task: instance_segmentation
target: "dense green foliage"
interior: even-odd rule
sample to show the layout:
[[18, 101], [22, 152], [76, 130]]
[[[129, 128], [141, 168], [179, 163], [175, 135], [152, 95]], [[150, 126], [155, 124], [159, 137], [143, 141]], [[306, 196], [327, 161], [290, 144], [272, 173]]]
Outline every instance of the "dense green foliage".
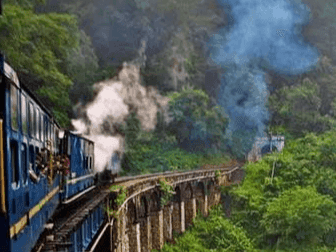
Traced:
[[174, 93], [170, 95], [169, 107], [173, 120], [170, 125], [171, 132], [175, 135], [180, 147], [193, 152], [213, 153], [224, 149], [225, 140], [224, 135], [226, 127], [228, 123], [228, 118], [219, 106], [211, 106], [209, 102], [209, 96], [202, 90], [184, 89], [183, 91]]
[[73, 16], [62, 14], [51, 13], [45, 14], [37, 14], [30, 8], [23, 8], [17, 5], [7, 4], [3, 6], [3, 15], [0, 21], [0, 27], [1, 31], [0, 38], [0, 46], [7, 58], [7, 59], [18, 72], [27, 77], [24, 82], [28, 87], [39, 94], [43, 99], [44, 103], [51, 107], [56, 117], [63, 127], [70, 122], [66, 113], [70, 106], [69, 91], [72, 83], [70, 78], [62, 70], [62, 66], [70, 50], [78, 46], [78, 30], [76, 20]]
[[[336, 207], [335, 200], [336, 192], [333, 180], [336, 175], [335, 167], [336, 143], [336, 132], [330, 131], [318, 137], [313, 134], [309, 134], [302, 138], [295, 141], [290, 141], [282, 153], [269, 155], [260, 162], [245, 166], [246, 177], [242, 185], [232, 191], [235, 198], [235, 207], [233, 213], [233, 222], [248, 231], [250, 237], [254, 239], [261, 248], [282, 248], [291, 251], [308, 250], [309, 246], [317, 247], [335, 245]], [[272, 177], [273, 166], [274, 172]]]
[[128, 117], [125, 124], [120, 130], [125, 135], [126, 151], [123, 160], [123, 168], [124, 172], [134, 174], [141, 173], [160, 172], [174, 170], [188, 170], [193, 169], [207, 163], [211, 164], [228, 161], [228, 155], [223, 154], [224, 131], [228, 120], [223, 112], [218, 107], [209, 105], [209, 98], [207, 94], [200, 90], [187, 89], [180, 92], [171, 94], [170, 109], [172, 121], [169, 125], [165, 127], [163, 122], [160, 123], [160, 116], [158, 117], [159, 121], [156, 131], [152, 132], [141, 132], [140, 123], [135, 113], [131, 113]]
[[[240, 185], [230, 186], [229, 191], [225, 187], [221, 193], [229, 193], [233, 198], [232, 214], [230, 220], [223, 218], [223, 210], [216, 209], [216, 215], [211, 217], [200, 226], [199, 217], [195, 223], [195, 227], [176, 239], [176, 245], [165, 245], [164, 251], [211, 251], [250, 251], [262, 251], [266, 252], [277, 251], [288, 252], [292, 251], [313, 252], [328, 252], [335, 251], [336, 241], [336, 188], [334, 182], [336, 178], [336, 131], [330, 131], [318, 136], [308, 133], [304, 138], [288, 141], [286, 147], [282, 153], [277, 153], [265, 156], [262, 161], [255, 163], [250, 163], [245, 166], [246, 176]], [[235, 248], [237, 244], [247, 247], [241, 248]], [[241, 239], [236, 239], [238, 234]]]
[[178, 170], [189, 170], [200, 167], [205, 164], [215, 164], [229, 162], [229, 156], [222, 154], [204, 155], [191, 153], [179, 148], [174, 136], [166, 137], [166, 139], [162, 139], [162, 137], [148, 133], [142, 133], [131, 147], [127, 148], [124, 156], [122, 165], [124, 174], [141, 174]]
[[161, 207], [162, 206], [168, 205], [166, 204], [172, 199], [174, 190], [173, 191], [173, 187], [169, 184], [167, 182], [164, 178], [162, 179], [160, 179], [159, 182], [160, 190], [162, 193], [160, 200]]
[[295, 80], [287, 81], [284, 78], [281, 82], [277, 81], [271, 84], [277, 89], [269, 96], [269, 107], [272, 113], [272, 120], [270, 126], [274, 131], [286, 131], [295, 137], [302, 137], [305, 133], [310, 132], [320, 133], [331, 129], [336, 126], [335, 102], [336, 90], [335, 86], [336, 80], [336, 68], [331, 64], [331, 60], [324, 56], [320, 61], [315, 70], [302, 76], [298, 76]]
[[218, 206], [210, 211], [208, 218], [204, 218], [198, 215], [194, 221], [194, 227], [191, 229], [186, 231], [181, 237], [175, 238], [176, 245], [165, 245], [161, 251], [168, 252], [192, 251], [199, 252], [213, 251], [230, 252], [241, 252], [245, 251], [248, 252], [255, 251], [252, 242], [246, 235], [242, 228], [236, 227], [225, 218], [221, 206]]
[[295, 237], [295, 239], [309, 244], [318, 241], [327, 232], [331, 230], [336, 221], [335, 210], [336, 203], [330, 197], [322, 196], [317, 192], [315, 187], [307, 187], [303, 188], [295, 187], [294, 188], [287, 190], [267, 206], [266, 211], [261, 222], [265, 228], [267, 233], [276, 236], [284, 237], [286, 240], [289, 237]]

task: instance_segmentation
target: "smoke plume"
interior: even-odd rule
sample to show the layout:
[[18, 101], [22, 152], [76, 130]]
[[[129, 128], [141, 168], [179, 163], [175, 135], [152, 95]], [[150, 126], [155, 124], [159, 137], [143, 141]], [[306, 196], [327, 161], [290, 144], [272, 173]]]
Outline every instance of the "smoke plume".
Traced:
[[[84, 107], [79, 106], [77, 109], [78, 119], [72, 120], [72, 123], [78, 133], [82, 134], [88, 138], [95, 142], [95, 170], [99, 172], [103, 170], [112, 156], [117, 150], [120, 154], [124, 154], [124, 136], [118, 133], [118, 126], [124, 124], [128, 116], [131, 112], [135, 112], [141, 124], [142, 130], [147, 131], [155, 129], [157, 121], [157, 112], [165, 113], [167, 111], [168, 99], [162, 96], [153, 88], [146, 88], [141, 85], [140, 72], [140, 66], [143, 66], [145, 58], [142, 47], [139, 52], [140, 57], [131, 64], [124, 63], [122, 68], [118, 75], [112, 79], [94, 84], [95, 97], [93, 101]], [[142, 45], [143, 47], [147, 44], [143, 41]]]
[[218, 103], [223, 106], [230, 118], [230, 123], [226, 131], [231, 147], [239, 149], [244, 154], [251, 149], [256, 137], [263, 136], [266, 124], [269, 116], [265, 105], [268, 97], [268, 91], [265, 79], [265, 70], [271, 70], [286, 75], [295, 75], [300, 74], [314, 67], [318, 60], [318, 52], [305, 42], [300, 34], [302, 26], [307, 24], [309, 20], [309, 10], [305, 5], [284, 0], [220, 0], [220, 4], [231, 13], [227, 15], [233, 17], [228, 28], [224, 28], [211, 38], [209, 42], [211, 54], [211, 59], [225, 71], [221, 78], [221, 86], [218, 98]]

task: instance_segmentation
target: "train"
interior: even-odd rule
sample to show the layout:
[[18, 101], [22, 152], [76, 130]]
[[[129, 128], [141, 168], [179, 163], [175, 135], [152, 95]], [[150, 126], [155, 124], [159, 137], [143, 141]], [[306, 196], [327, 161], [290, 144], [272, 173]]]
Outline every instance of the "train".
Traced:
[[[69, 130], [62, 129], [51, 113], [28, 88], [21, 84], [17, 74], [9, 64], [5, 62], [4, 57], [1, 53], [0, 58], [0, 223], [1, 227], [0, 232], [0, 251], [32, 251], [50, 219], [59, 207], [72, 203], [96, 187], [104, 183], [113, 183], [113, 179], [117, 176], [120, 165], [120, 153], [114, 153], [104, 172], [100, 174], [94, 171], [95, 156], [94, 151], [94, 142]], [[92, 212], [92, 216], [88, 216], [90, 223], [86, 222], [74, 232], [79, 232], [84, 237], [93, 237], [104, 218], [103, 209], [99, 208]], [[79, 251], [86, 248], [81, 244], [77, 244], [75, 240], [73, 246], [68, 251]]]

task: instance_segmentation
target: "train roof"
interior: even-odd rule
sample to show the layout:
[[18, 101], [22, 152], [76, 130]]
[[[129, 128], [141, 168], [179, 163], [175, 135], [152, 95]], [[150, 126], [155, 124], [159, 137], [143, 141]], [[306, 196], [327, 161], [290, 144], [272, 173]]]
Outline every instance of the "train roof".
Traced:
[[88, 141], [89, 142], [93, 143], [95, 142], [86, 137], [82, 134], [80, 133], [75, 132], [77, 131], [73, 131], [67, 130], [69, 133], [83, 139]]

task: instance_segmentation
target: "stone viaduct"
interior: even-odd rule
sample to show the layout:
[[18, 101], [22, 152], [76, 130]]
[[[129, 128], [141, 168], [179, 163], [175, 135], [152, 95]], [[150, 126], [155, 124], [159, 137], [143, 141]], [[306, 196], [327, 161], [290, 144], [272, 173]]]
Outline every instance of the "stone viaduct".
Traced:
[[[152, 178], [121, 183], [127, 190], [127, 195], [124, 203], [120, 206], [116, 206], [115, 202], [118, 192], [111, 192], [109, 197], [105, 204], [104, 209], [108, 206], [114, 209], [115, 212], [107, 219], [104, 228], [102, 237], [98, 238], [88, 251], [109, 251], [124, 252], [128, 251], [133, 252], [151, 251], [153, 249], [161, 249], [166, 241], [173, 241], [173, 232], [182, 233], [192, 224], [197, 212], [201, 212], [206, 217], [211, 206], [220, 204], [221, 200], [221, 194], [219, 189], [219, 185], [227, 186], [233, 183], [236, 183], [242, 179], [242, 171], [239, 166], [232, 168], [201, 170], [189, 172], [169, 174], [163, 174]], [[173, 187], [173, 197], [166, 205], [162, 206], [161, 199], [164, 195], [159, 182], [164, 178], [167, 183]]]

